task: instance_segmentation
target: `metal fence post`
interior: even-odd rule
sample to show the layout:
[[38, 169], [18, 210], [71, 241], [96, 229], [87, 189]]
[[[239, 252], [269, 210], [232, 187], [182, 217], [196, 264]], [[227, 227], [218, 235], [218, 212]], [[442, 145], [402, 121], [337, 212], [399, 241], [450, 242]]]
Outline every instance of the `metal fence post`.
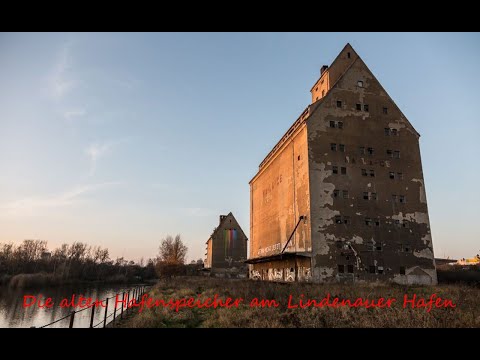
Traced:
[[91, 315], [90, 322], [90, 328], [93, 328], [94, 317], [95, 311], [95, 305], [92, 305]]
[[75, 311], [72, 311], [71, 314], [70, 319], [69, 328], [73, 328], [74, 319], [75, 315]]
[[114, 310], [112, 323], [113, 322], [114, 324], [116, 316], [117, 302], [116, 300], [118, 296], [118, 294], [116, 294], [115, 301]]
[[107, 316], [108, 308], [108, 304], [109, 300], [107, 297], [106, 302], [106, 304], [104, 318], [104, 322], [103, 326], [105, 329], [106, 325]]
[[120, 318], [123, 319], [124, 304], [125, 296], [125, 292], [122, 293], [122, 298], [121, 311]]
[[131, 290], [128, 290], [127, 295], [127, 310], [126, 310], [128, 314], [129, 307], [130, 291]]

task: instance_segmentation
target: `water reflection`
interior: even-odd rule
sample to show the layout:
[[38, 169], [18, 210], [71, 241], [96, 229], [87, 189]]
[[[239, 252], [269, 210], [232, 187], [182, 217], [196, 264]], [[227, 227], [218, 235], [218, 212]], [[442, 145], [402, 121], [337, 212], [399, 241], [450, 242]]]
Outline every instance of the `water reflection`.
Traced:
[[[87, 287], [75, 286], [77, 287], [48, 288], [40, 290], [18, 289], [13, 289], [6, 287], [0, 287], [0, 327], [40, 327], [65, 316], [71, 313], [72, 308], [60, 308], [59, 305], [62, 299], [66, 298], [70, 300], [73, 294], [91, 297], [93, 301], [97, 300], [103, 300], [116, 294], [133, 289], [136, 285], [123, 286], [119, 285], [117, 286], [107, 286]], [[24, 295], [32, 295], [38, 298], [42, 296], [42, 304], [49, 297], [53, 298], [54, 304], [51, 308], [40, 308], [36, 306], [25, 308], [23, 306]], [[89, 327], [90, 322], [91, 310], [88, 309], [75, 314], [74, 327]], [[103, 321], [105, 310], [103, 307], [97, 307], [95, 311], [94, 324], [96, 324]], [[68, 327], [70, 319], [67, 318], [48, 327]], [[108, 314], [113, 312], [112, 302], [116, 299], [111, 299]], [[120, 304], [117, 310], [120, 311]], [[111, 320], [111, 316], [107, 322]]]

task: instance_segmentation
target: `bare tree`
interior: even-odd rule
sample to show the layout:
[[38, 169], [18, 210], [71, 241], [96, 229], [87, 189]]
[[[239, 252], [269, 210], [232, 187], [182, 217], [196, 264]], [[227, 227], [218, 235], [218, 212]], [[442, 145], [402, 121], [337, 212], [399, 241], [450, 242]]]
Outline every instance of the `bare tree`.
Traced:
[[169, 264], [185, 264], [185, 259], [188, 249], [181, 239], [181, 235], [177, 234], [174, 239], [171, 235], [167, 235], [162, 241], [159, 250], [159, 260], [164, 263]]

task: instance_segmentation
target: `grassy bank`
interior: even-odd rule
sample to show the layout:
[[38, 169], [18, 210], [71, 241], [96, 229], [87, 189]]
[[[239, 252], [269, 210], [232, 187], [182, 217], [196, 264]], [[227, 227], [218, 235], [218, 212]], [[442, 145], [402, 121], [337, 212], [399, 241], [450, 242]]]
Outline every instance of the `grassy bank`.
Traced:
[[[463, 285], [444, 285], [432, 287], [410, 287], [380, 284], [364, 284], [346, 285], [338, 284], [320, 285], [301, 283], [278, 284], [279, 283], [207, 278], [193, 278], [184, 277], [158, 283], [150, 292], [150, 296], [167, 300], [171, 298], [177, 299], [196, 296], [201, 293], [204, 298], [217, 294], [224, 299], [228, 297], [246, 299], [238, 308], [220, 308], [214, 309], [184, 308], [177, 311], [161, 307], [146, 309], [119, 325], [123, 327], [260, 327], [264, 328], [295, 327], [480, 327], [480, 288]], [[390, 308], [316, 308], [312, 307], [291, 309], [286, 308], [290, 293], [296, 301], [303, 294], [305, 298], [322, 300], [328, 292], [333, 297], [345, 298], [354, 300], [359, 297], [371, 299], [386, 298], [396, 298], [397, 302]], [[423, 308], [403, 308], [403, 301], [405, 293], [411, 298], [415, 295], [429, 299], [432, 293], [446, 299], [450, 299], [458, 306], [454, 308], [435, 308], [428, 312]], [[276, 308], [249, 307], [250, 301], [254, 298], [275, 299], [281, 304]]]

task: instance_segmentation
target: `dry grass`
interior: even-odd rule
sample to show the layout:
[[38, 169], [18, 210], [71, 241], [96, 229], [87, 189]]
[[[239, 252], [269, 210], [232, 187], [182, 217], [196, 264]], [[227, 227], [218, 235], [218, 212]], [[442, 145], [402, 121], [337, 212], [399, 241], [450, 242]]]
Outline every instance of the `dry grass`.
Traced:
[[[204, 298], [219, 294], [222, 299], [228, 297], [245, 299], [238, 309], [234, 308], [228, 309], [223, 308], [213, 309], [183, 308], [179, 312], [159, 307], [145, 310], [120, 325], [123, 327], [259, 327], [263, 328], [280, 327], [480, 327], [480, 306], [478, 302], [480, 289], [463, 285], [447, 285], [431, 287], [411, 287], [372, 283], [351, 285], [339, 284], [324, 285], [301, 283], [282, 284], [269, 282], [191, 277], [183, 277], [159, 283], [150, 291], [150, 296], [159, 299], [178, 299], [202, 294]], [[391, 308], [335, 308], [287, 309], [287, 303], [290, 293], [297, 299], [302, 293], [307, 298], [322, 299], [327, 293], [342, 298], [355, 299], [359, 297], [373, 299], [392, 297], [398, 299], [396, 305]], [[423, 309], [403, 309], [403, 296], [408, 293], [411, 297], [414, 293], [421, 297], [429, 298], [432, 292], [443, 298], [452, 299], [458, 306], [454, 309], [432, 309], [431, 313]], [[281, 305], [277, 308], [252, 308], [248, 305], [253, 297], [278, 300]]]

